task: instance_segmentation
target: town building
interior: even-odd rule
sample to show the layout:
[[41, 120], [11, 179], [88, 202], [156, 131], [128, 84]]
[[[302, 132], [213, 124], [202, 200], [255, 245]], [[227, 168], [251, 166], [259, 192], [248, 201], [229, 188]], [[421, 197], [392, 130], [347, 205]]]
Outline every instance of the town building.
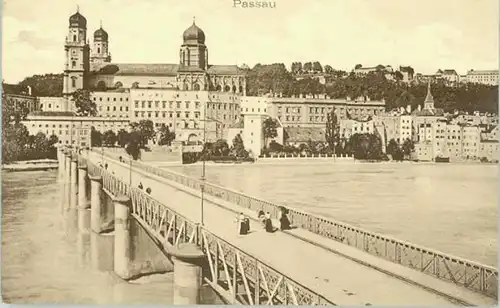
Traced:
[[140, 88], [130, 89], [131, 108], [130, 115], [130, 122], [138, 122], [142, 120], [151, 120], [156, 128], [160, 128], [163, 124], [176, 134], [176, 139], [180, 141], [187, 141], [191, 142], [205, 140], [209, 142], [213, 142], [219, 139], [226, 139], [229, 127], [232, 123], [237, 122], [240, 116], [240, 95], [232, 93], [201, 91], [180, 91], [175, 89], [161, 88], [146, 89]]
[[8, 103], [18, 110], [25, 109], [30, 112], [35, 111], [39, 109], [38, 102], [35, 96], [32, 95], [31, 87], [27, 86], [26, 88], [16, 85], [2, 83], [2, 91], [5, 96], [6, 102], [1, 103]]
[[377, 115], [385, 110], [385, 101], [371, 101], [368, 97], [363, 97], [352, 100], [349, 97], [345, 99], [331, 99], [324, 95], [309, 96], [302, 95], [299, 97], [292, 97], [288, 98], [282, 97], [271, 97], [269, 111], [270, 116], [277, 119], [282, 123], [284, 127], [308, 127], [312, 128], [319, 127], [325, 127], [327, 119], [327, 114], [334, 109], [339, 119], [360, 118]]
[[457, 70], [451, 69], [447, 69], [443, 70], [439, 69], [434, 75], [436, 79], [441, 79], [445, 81], [446, 83], [451, 84], [455, 84], [459, 83], [460, 79], [460, 77], [456, 71]]
[[128, 132], [129, 128], [129, 119], [94, 117], [75, 117], [72, 113], [56, 112], [40, 112], [38, 113], [30, 114], [23, 123], [27, 128], [31, 135], [35, 135], [40, 132], [44, 133], [48, 137], [55, 135], [58, 139], [60, 144], [67, 145], [72, 145], [82, 147], [90, 147], [90, 132], [92, 128], [102, 133], [106, 131], [110, 130], [116, 133], [122, 129]]
[[476, 83], [490, 85], [498, 85], [499, 83], [499, 71], [497, 70], [472, 70], [472, 69], [467, 72], [467, 82], [470, 83]]
[[489, 162], [493, 162], [498, 163], [500, 159], [500, 155], [499, 142], [498, 140], [484, 140], [480, 142], [479, 148], [478, 155], [481, 160], [485, 160]]

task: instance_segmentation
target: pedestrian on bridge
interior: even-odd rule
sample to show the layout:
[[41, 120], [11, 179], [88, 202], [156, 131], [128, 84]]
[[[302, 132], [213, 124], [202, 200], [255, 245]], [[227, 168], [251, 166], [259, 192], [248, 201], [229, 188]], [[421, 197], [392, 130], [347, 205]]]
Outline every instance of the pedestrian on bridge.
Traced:
[[249, 228], [249, 219], [242, 213], [241, 213], [237, 216], [236, 220], [237, 226], [237, 230], [239, 235], [244, 235], [248, 234]]
[[269, 212], [266, 212], [265, 217], [265, 228], [266, 232], [273, 233], [275, 230], [272, 223], [271, 216]]
[[151, 194], [151, 190], [152, 191], [150, 187], [149, 186], [146, 190], [147, 195], [148, 194]]

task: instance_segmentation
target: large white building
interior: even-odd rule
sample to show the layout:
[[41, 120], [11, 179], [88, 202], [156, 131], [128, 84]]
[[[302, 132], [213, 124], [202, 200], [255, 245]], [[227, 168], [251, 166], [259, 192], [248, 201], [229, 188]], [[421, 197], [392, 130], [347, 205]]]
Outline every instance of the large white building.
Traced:
[[472, 83], [477, 83], [491, 85], [498, 85], [499, 83], [499, 71], [497, 70], [472, 70], [468, 71], [466, 76], [467, 78], [467, 82]]

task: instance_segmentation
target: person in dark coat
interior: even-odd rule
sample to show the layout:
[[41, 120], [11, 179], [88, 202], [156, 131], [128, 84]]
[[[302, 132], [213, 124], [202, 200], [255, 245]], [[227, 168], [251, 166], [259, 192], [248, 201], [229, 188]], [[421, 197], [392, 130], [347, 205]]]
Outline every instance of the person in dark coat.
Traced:
[[262, 210], [261, 209], [258, 213], [258, 218], [261, 222], [263, 227], [265, 228], [266, 219], [265, 218], [265, 212]]
[[152, 191], [150, 187], [149, 186], [146, 190], [147, 195], [148, 194], [151, 194], [151, 190]]
[[141, 181], [138, 186], [138, 188], [142, 190], [143, 189], [143, 185]]
[[281, 213], [280, 222], [280, 229], [283, 230], [287, 230], [291, 229], [291, 225], [286, 213], [284, 212]]
[[274, 229], [272, 223], [271, 216], [269, 212], [268, 211], [265, 215], [265, 228], [266, 232], [270, 232], [270, 233], [274, 232]]

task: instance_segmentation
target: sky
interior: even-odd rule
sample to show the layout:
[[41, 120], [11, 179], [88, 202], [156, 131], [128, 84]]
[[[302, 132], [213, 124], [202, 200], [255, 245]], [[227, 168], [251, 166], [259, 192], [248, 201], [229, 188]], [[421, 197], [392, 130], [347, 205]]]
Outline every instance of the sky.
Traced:
[[234, 7], [234, 0], [20, 0], [4, 0], [2, 32], [2, 77], [6, 82], [14, 83], [34, 74], [61, 73], [65, 62], [64, 41], [68, 31], [68, 19], [78, 8], [88, 21], [87, 37], [92, 41], [93, 33], [102, 23], [110, 38], [110, 51], [114, 63], [178, 63], [183, 31], [191, 25], [194, 17], [198, 26], [205, 32], [210, 64], [246, 64], [252, 67], [256, 64], [284, 63], [288, 68], [293, 61], [319, 61], [336, 69], [351, 70], [358, 63], [366, 67], [382, 64], [395, 66], [410, 65], [418, 72], [430, 74], [439, 69], [456, 69], [462, 76], [469, 69], [498, 69], [499, 41], [498, 0], [275, 0], [276, 8], [248, 8]]

